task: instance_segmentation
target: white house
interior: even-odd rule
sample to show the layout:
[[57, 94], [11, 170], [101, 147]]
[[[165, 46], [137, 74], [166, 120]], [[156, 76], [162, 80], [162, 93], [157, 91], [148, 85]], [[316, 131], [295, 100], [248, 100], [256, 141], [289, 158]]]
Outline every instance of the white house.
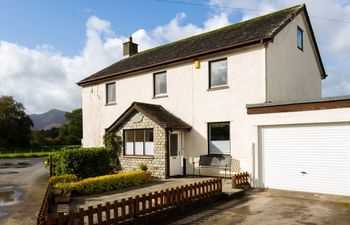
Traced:
[[[187, 175], [193, 173], [192, 162], [197, 162], [200, 155], [232, 155], [231, 172], [248, 171], [251, 175], [254, 186], [304, 191], [350, 195], [350, 96], [327, 98], [321, 98], [321, 82], [326, 75], [305, 5], [299, 5], [273, 13], [141, 52], [137, 52], [137, 44], [133, 43], [131, 37], [124, 45], [124, 58], [108, 67], [86, 78], [78, 83], [82, 87], [83, 129], [83, 147], [102, 146], [104, 132], [115, 132], [123, 141], [123, 150], [120, 157], [123, 170], [133, 170], [138, 168], [141, 163], [146, 164], [156, 177], [166, 178], [170, 176], [182, 175], [185, 167]], [[218, 176], [222, 171], [212, 168], [202, 169], [202, 174]]]

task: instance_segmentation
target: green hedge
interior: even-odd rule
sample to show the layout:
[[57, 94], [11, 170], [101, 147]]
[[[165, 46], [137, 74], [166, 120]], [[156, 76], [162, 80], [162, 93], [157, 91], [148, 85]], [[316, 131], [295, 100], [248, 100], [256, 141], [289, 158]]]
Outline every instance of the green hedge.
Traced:
[[59, 164], [55, 171], [59, 171], [62, 174], [76, 174], [78, 178], [83, 178], [94, 177], [109, 174], [111, 170], [110, 165], [110, 156], [108, 151], [104, 148], [75, 148], [71, 149], [67, 149], [60, 153], [59, 158]]
[[147, 175], [145, 171], [134, 171], [132, 172], [128, 172], [117, 174], [84, 179], [70, 184], [70, 188], [73, 194], [78, 195], [85, 195], [101, 193], [103, 192], [112, 191], [124, 188], [139, 185], [147, 182]]

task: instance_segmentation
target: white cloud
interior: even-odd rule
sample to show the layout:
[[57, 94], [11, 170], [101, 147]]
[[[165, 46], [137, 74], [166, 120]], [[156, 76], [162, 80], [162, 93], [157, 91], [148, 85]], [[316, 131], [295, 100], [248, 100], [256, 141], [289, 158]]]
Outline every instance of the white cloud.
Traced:
[[[75, 83], [80, 80], [115, 62], [122, 57], [122, 43], [126, 41], [127, 37], [116, 35], [111, 28], [110, 22], [101, 19], [95, 16], [91, 16], [86, 23], [86, 38], [85, 45], [80, 53], [72, 57], [64, 56], [52, 46], [44, 44], [33, 49], [13, 43], [8, 41], [0, 40], [0, 95], [10, 95], [14, 96], [16, 100], [22, 102], [29, 113], [37, 113], [44, 112], [52, 108], [57, 108], [67, 110], [73, 109], [81, 105], [81, 90]], [[143, 50], [209, 30], [228, 24], [228, 16], [224, 13], [216, 15], [204, 22], [202, 27], [189, 23], [181, 25], [186, 16], [184, 13], [180, 13], [167, 24], [158, 27], [148, 32], [143, 29], [139, 29], [132, 34], [134, 41], [139, 44], [139, 49]]]

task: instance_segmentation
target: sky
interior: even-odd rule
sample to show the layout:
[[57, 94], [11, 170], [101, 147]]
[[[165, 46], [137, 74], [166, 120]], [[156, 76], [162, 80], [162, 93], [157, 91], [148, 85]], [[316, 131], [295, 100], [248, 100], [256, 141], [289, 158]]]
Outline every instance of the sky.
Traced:
[[0, 0], [0, 95], [11, 95], [18, 101], [24, 104], [27, 113], [42, 113], [54, 108], [69, 111], [81, 106], [81, 88], [76, 85], [78, 81], [121, 59], [122, 55], [122, 43], [126, 41], [128, 36], [132, 35], [134, 42], [139, 43], [139, 50], [144, 50], [194, 35], [295, 5], [305, 3], [311, 17], [311, 21], [325, 67], [328, 78], [322, 81], [322, 93], [324, 97], [329, 96], [350, 95], [350, 0], [307, 0], [303, 1], [291, 0], [99, 0], [77, 0], [73, 1], [65, 0], [58, 1], [48, 0]]

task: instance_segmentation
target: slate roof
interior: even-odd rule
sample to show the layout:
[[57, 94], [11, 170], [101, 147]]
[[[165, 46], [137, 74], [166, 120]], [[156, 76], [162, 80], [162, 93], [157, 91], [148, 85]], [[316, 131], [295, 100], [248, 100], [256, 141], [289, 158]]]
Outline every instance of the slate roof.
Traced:
[[[209, 32], [194, 36], [141, 52], [123, 59], [100, 71], [78, 82], [78, 85], [83, 85], [110, 78], [125, 75], [125, 74], [155, 67], [171, 63], [178, 62], [222, 51], [253, 44], [261, 43], [273, 40], [273, 37], [291, 21], [296, 16], [304, 10], [311, 31], [312, 29], [306, 9], [305, 5], [298, 5], [293, 7], [272, 13], [246, 21], [234, 24]], [[316, 47], [316, 51], [323, 71], [322, 78], [326, 77], [321, 59], [313, 33], [314, 32], [310, 32]]]
[[115, 130], [117, 128], [136, 111], [143, 113], [143, 114], [163, 128], [165, 129], [180, 130], [190, 130], [191, 126], [184, 122], [180, 119], [174, 115], [169, 112], [161, 106], [159, 105], [150, 104], [138, 102], [134, 102], [108, 129], [107, 127], [107, 132]]

